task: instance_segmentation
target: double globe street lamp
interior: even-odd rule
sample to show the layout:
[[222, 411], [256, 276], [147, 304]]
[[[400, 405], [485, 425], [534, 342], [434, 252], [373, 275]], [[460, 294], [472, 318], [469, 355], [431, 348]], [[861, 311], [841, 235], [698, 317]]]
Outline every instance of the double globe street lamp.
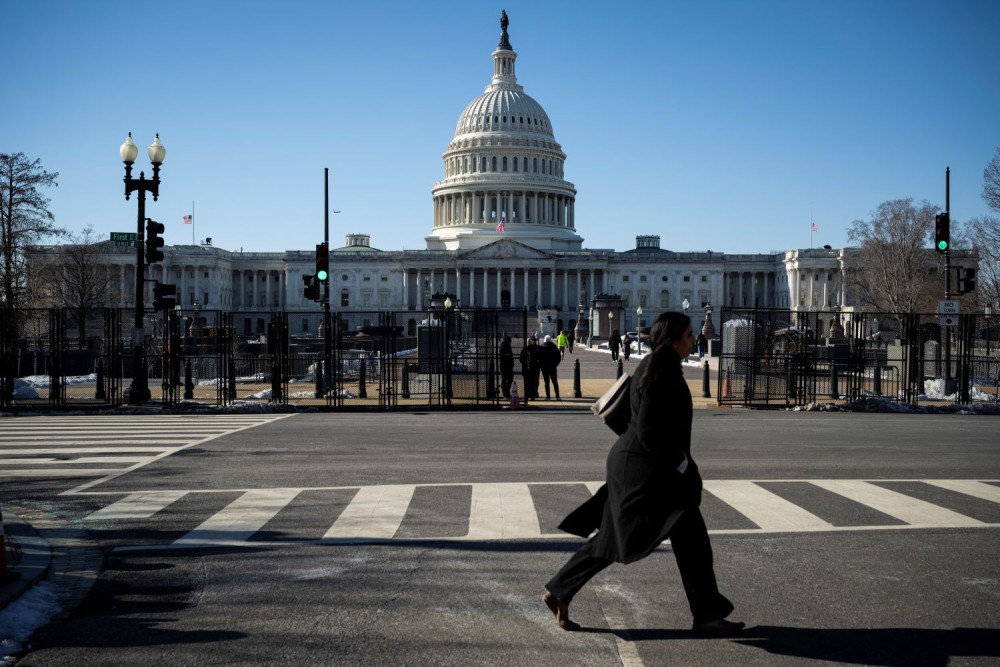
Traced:
[[136, 242], [135, 293], [135, 319], [132, 334], [133, 356], [133, 379], [128, 392], [128, 403], [137, 403], [150, 400], [151, 395], [148, 385], [144, 354], [144, 252], [145, 248], [143, 224], [145, 219], [145, 192], [151, 193], [155, 202], [158, 198], [158, 190], [160, 182], [159, 169], [165, 158], [166, 149], [160, 142], [158, 134], [146, 151], [152, 166], [152, 179], [146, 179], [142, 171], [137, 179], [132, 177], [132, 166], [139, 154], [130, 132], [127, 138], [120, 146], [120, 156], [125, 165], [125, 199], [129, 200], [132, 192], [138, 192], [138, 208]]

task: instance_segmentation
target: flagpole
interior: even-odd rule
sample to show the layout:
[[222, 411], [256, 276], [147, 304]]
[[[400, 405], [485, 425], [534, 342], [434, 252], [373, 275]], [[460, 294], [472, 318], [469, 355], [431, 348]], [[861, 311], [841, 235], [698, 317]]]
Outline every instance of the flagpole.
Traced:
[[813, 210], [811, 206], [810, 213], [810, 249], [814, 248], [813, 247], [813, 232], [814, 228], [813, 217]]

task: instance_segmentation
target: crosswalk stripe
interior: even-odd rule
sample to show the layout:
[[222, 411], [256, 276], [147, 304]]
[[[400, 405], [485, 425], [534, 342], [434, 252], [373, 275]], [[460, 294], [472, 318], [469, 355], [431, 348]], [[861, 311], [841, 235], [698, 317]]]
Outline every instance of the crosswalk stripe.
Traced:
[[415, 485], [387, 485], [379, 486], [361, 487], [347, 507], [323, 536], [324, 540], [347, 538], [390, 538], [394, 536], [402, 521], [415, 490]]
[[118, 468], [107, 469], [105, 468], [72, 468], [68, 469], [60, 468], [44, 468], [22, 469], [0, 469], [0, 477], [5, 477], [9, 478], [16, 477], [42, 478], [49, 477], [72, 477], [103, 476], [118, 472], [122, 469]]
[[45, 448], [41, 447], [37, 449], [6, 449], [0, 448], [0, 453], [11, 456], [32, 455], [84, 454], [141, 453], [159, 452], [163, 451], [163, 447], [139, 447], [121, 446], [109, 447], [67, 447]]
[[87, 516], [84, 520], [100, 520], [149, 518], [177, 500], [187, 495], [188, 491], [174, 491], [153, 491], [134, 493]]
[[829, 530], [834, 527], [829, 523], [796, 505], [750, 481], [737, 480], [726, 481], [704, 480], [705, 489], [744, 515], [763, 530], [776, 532]]
[[927, 527], [946, 527], [983, 526], [983, 522], [919, 499], [896, 492], [866, 481], [850, 480], [813, 480], [813, 484], [905, 522], [912, 526]]
[[926, 483], [946, 489], [958, 492], [981, 499], [991, 501], [996, 503], [1000, 503], [1000, 487], [978, 481], [964, 480], [927, 480]]
[[254, 490], [248, 491], [193, 530], [173, 543], [178, 546], [192, 546], [216, 543], [226, 544], [245, 541], [257, 531], [298, 495], [300, 489], [279, 488]]
[[[574, 539], [563, 533], [541, 533], [539, 517], [530, 489], [545, 482], [499, 483], [451, 483], [382, 485], [359, 487], [315, 487], [248, 490], [236, 489], [143, 491], [132, 493], [86, 517], [86, 521], [151, 518], [190, 492], [204, 494], [241, 493], [239, 498], [214, 514], [172, 544], [116, 547], [116, 551], [211, 546], [244, 546], [278, 543], [250, 541], [253, 535], [276, 517], [302, 490], [353, 490], [355, 495], [324, 535], [312, 543], [345, 541], [433, 539], [452, 540]], [[753, 522], [754, 527], [709, 529], [710, 534], [762, 534], [780, 532], [845, 532], [937, 527], [962, 528], [1000, 528], [1000, 523], [986, 523], [908, 495], [884, 488], [868, 480], [705, 480], [705, 490]], [[468, 509], [468, 532], [461, 536], [395, 537], [405, 520], [417, 489], [456, 487], [468, 487], [472, 493]], [[840, 526], [832, 524], [760, 485], [764, 482], [775, 485], [784, 482], [806, 483], [833, 493], [900, 520], [900, 524], [856, 525]], [[997, 487], [981, 480], [877, 480], [881, 482], [923, 482], [1000, 504]], [[594, 493], [603, 482], [552, 482], [559, 486], [584, 485]], [[111, 495], [109, 491], [92, 495]]]
[[149, 457], [141, 456], [127, 456], [110, 455], [106, 456], [99, 456], [81, 457], [69, 459], [63, 458], [45, 457], [33, 456], [29, 458], [0, 458], [0, 466], [5, 465], [70, 464], [105, 463], [109, 464], [120, 463], [134, 463], [146, 460]]
[[585, 483], [586, 488], [590, 491], [591, 495], [595, 495], [602, 485], [603, 486], [605, 482], [602, 481], [598, 482], [589, 482]]
[[499, 539], [540, 537], [541, 533], [536, 510], [527, 484], [519, 483], [482, 483], [472, 485], [472, 494], [468, 533], [466, 537], [470, 539]]

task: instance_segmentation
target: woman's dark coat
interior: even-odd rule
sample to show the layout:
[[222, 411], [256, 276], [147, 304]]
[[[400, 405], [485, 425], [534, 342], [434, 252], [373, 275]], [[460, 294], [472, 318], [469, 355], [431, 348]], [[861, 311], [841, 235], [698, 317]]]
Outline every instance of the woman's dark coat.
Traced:
[[[593, 497], [568, 516], [559, 527], [569, 533], [585, 536], [600, 528], [594, 539], [593, 555], [623, 563], [629, 563], [645, 557], [663, 541], [682, 510], [700, 505], [702, 482], [698, 469], [690, 455], [692, 412], [691, 395], [680, 366], [680, 358], [667, 347], [655, 353], [671, 355], [669, 372], [644, 392], [640, 392], [641, 379], [653, 356], [646, 357], [638, 366], [630, 390], [631, 419], [628, 430], [618, 438], [608, 454], [606, 468], [606, 483]], [[689, 464], [683, 474], [676, 470], [686, 457]]]

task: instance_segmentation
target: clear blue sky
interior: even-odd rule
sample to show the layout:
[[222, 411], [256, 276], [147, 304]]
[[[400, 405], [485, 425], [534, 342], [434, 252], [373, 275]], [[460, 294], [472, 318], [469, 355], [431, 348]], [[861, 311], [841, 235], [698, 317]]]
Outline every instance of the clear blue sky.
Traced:
[[510, 16], [509, 38], [518, 56], [518, 82], [546, 109], [567, 158], [564, 176], [577, 186], [576, 225], [588, 248], [630, 249], [637, 234], [660, 234], [664, 248], [749, 253], [809, 247], [810, 210], [819, 229], [811, 243], [845, 246], [847, 225], [889, 199], [912, 197], [944, 206], [944, 167], [951, 166], [951, 215], [959, 221], [988, 213], [980, 195], [983, 169], [1000, 144], [1000, 3], [996, 0], [785, 0], [613, 3], [513, 1], [349, 2], [172, 0], [168, 2], [2, 0], [4, 71], [0, 109], [0, 152], [23, 152], [59, 174], [59, 187], [47, 191], [58, 224], [72, 231], [135, 231], [136, 203], [124, 201], [119, 146], [130, 130], [141, 150], [136, 169], [150, 170], [145, 150], [157, 131], [167, 149], [160, 200], [147, 206], [147, 213], [165, 224], [168, 244], [191, 243], [192, 228], [181, 223], [194, 201], [195, 235], [231, 250], [311, 249], [323, 236], [323, 167], [330, 167], [333, 247], [341, 246], [347, 232], [367, 232], [378, 249], [423, 249], [432, 219], [431, 187], [443, 177], [442, 157], [461, 110], [489, 84], [501, 8]]

